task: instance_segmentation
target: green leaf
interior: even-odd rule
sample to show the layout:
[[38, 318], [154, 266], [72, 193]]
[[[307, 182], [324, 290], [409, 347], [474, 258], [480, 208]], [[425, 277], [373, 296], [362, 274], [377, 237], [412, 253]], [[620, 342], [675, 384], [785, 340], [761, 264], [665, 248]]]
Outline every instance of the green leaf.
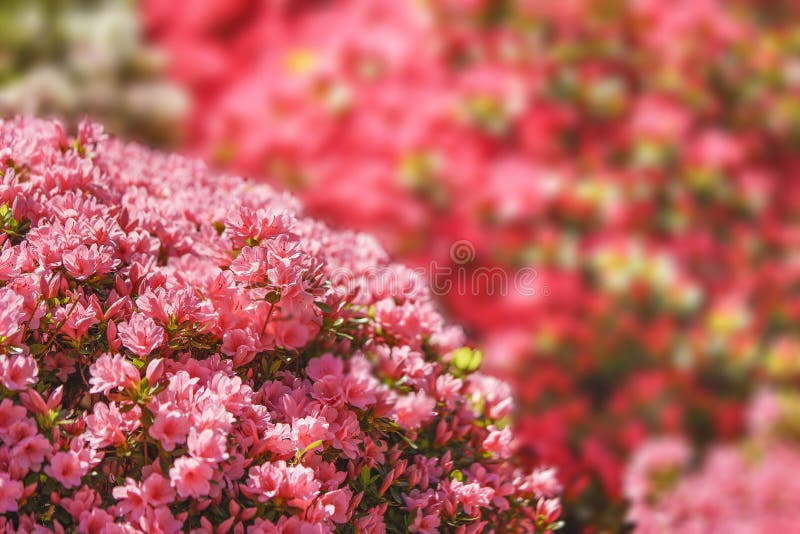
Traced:
[[35, 356], [39, 355], [43, 353], [47, 347], [46, 345], [42, 344], [35, 343], [30, 345], [29, 346], [30, 353]]
[[302, 451], [298, 451], [296, 458], [298, 462], [309, 452], [323, 444], [323, 440], [316, 440], [305, 447]]
[[365, 465], [362, 469], [360, 475], [360, 480], [363, 488], [365, 488], [369, 485], [370, 479], [370, 469], [369, 467]]
[[481, 351], [476, 349], [472, 349], [468, 347], [463, 347], [454, 351], [451, 355], [451, 363], [457, 370], [464, 374], [472, 373], [478, 369], [481, 365], [483, 356]]

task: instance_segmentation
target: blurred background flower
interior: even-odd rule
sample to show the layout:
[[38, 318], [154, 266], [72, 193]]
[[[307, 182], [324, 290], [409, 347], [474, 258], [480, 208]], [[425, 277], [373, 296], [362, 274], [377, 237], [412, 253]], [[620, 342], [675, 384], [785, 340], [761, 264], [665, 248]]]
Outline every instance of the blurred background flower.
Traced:
[[188, 95], [176, 84], [163, 77], [165, 56], [142, 41], [134, 4], [125, 0], [10, 0], [0, 3], [0, 112], [4, 117], [20, 113], [32, 115], [63, 117], [73, 124], [86, 114], [103, 121], [111, 131], [162, 145], [177, 142], [180, 138], [180, 121], [189, 108]]

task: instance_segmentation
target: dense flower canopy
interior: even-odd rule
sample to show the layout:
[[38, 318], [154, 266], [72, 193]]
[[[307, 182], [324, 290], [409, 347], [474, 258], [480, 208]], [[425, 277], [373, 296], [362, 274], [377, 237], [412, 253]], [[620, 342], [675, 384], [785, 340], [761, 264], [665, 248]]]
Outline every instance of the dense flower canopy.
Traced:
[[515, 441], [508, 424], [513, 404], [506, 384], [477, 372], [480, 354], [464, 346], [462, 331], [443, 322], [418, 274], [390, 261], [374, 239], [362, 234], [334, 231], [302, 215], [296, 200], [267, 186], [208, 172], [202, 164], [105, 137], [98, 125], [83, 123], [73, 138], [57, 123], [19, 117], [0, 125], [0, 530], [103, 532], [422, 532], [528, 532], [555, 529], [560, 510], [554, 471], [542, 468], [528, 473], [513, 464]]

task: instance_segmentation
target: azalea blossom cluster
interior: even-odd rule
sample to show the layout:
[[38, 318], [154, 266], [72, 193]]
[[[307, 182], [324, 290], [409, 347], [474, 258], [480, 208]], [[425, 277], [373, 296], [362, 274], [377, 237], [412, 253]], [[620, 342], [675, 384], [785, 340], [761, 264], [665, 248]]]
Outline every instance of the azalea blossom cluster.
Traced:
[[[522, 401], [521, 430], [529, 459], [557, 463], [569, 496], [580, 498], [577, 521], [617, 529], [622, 517], [622, 473], [628, 454], [654, 432], [685, 432], [695, 441], [734, 436], [742, 430], [742, 404], [754, 376], [788, 379], [800, 372], [798, 226], [800, 207], [800, 47], [797, 2], [698, 0], [609, 2], [601, 1], [479, 0], [275, 2], [181, 2], [144, 0], [140, 7], [147, 32], [172, 58], [171, 75], [192, 93], [195, 103], [187, 148], [219, 164], [296, 189], [311, 213], [332, 223], [373, 231], [391, 253], [417, 265], [452, 265], [456, 274], [465, 269], [536, 269], [535, 291], [500, 295], [492, 291], [452, 292], [442, 297], [448, 310], [487, 349], [489, 369], [510, 379]], [[475, 258], [467, 264], [449, 257], [450, 244], [464, 239], [474, 245]]]
[[[465, 346], [462, 330], [445, 324], [426, 290], [410, 269], [394, 264], [371, 236], [335, 231], [302, 215], [296, 200], [267, 186], [208, 172], [203, 164], [105, 137], [99, 126], [84, 121], [73, 138], [56, 122], [19, 118], [0, 123], [0, 528], [4, 532], [245, 532], [249, 533], [400, 532], [545, 532], [559, 527], [559, 487], [553, 469], [524, 470], [514, 463], [515, 438], [508, 424], [513, 405], [508, 385], [477, 372], [481, 354]], [[376, 271], [407, 279], [406, 290], [390, 294], [363, 273]], [[332, 272], [350, 271], [349, 284], [338, 284]]]
[[800, 436], [796, 413], [800, 399], [796, 392], [760, 392], [751, 405], [751, 424], [749, 440], [739, 445], [716, 446], [708, 452], [700, 467], [696, 463], [691, 447], [681, 438], [664, 438], [647, 443], [634, 455], [626, 477], [626, 493], [632, 504], [628, 517], [635, 525], [635, 532], [643, 534], [667, 532], [704, 533], [793, 531], [800, 522], [800, 486], [796, 474], [800, 464], [800, 449], [797, 441]]
[[86, 114], [99, 119], [112, 131], [159, 143], [176, 142], [180, 137], [180, 123], [188, 108], [188, 96], [176, 84], [164, 78], [164, 55], [143, 42], [133, 4], [125, 0], [60, 0], [56, 2], [45, 0], [4, 0], [0, 6], [0, 115], [7, 118], [19, 114], [58, 116], [74, 126]]

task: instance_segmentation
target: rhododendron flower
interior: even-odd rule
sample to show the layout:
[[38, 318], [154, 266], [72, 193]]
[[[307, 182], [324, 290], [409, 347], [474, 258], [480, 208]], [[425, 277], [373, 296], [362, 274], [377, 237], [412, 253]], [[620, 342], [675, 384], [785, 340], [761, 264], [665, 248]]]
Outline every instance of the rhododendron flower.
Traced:
[[24, 300], [23, 296], [8, 288], [0, 288], [0, 297], [6, 305], [0, 311], [0, 344], [8, 342], [21, 328], [20, 322], [25, 316], [23, 309]]
[[484, 487], [477, 483], [471, 483], [465, 484], [457, 480], [451, 481], [448, 489], [451, 494], [451, 498], [458, 504], [462, 506], [466, 514], [472, 517], [477, 516], [478, 512], [477, 508], [490, 506], [491, 501], [494, 496], [494, 491], [492, 488]]
[[126, 441], [126, 433], [136, 429], [141, 425], [139, 418], [142, 410], [137, 406], [123, 412], [117, 404], [112, 402], [108, 404], [99, 403], [94, 406], [92, 413], [85, 418], [85, 422], [87, 430], [87, 438], [96, 449], [111, 445], [120, 446]]
[[83, 280], [95, 275], [104, 275], [110, 272], [118, 264], [120, 260], [114, 259], [111, 252], [94, 244], [89, 247], [81, 245], [70, 251], [64, 253], [63, 258], [64, 266], [68, 273], [78, 280]]
[[395, 418], [401, 427], [412, 430], [418, 427], [423, 423], [428, 421], [436, 414], [433, 410], [436, 404], [434, 400], [423, 393], [417, 393], [400, 397], [395, 404]]
[[153, 423], [149, 429], [150, 436], [160, 441], [162, 446], [167, 451], [175, 450], [175, 445], [185, 443], [190, 426], [190, 422], [187, 415], [175, 410], [160, 409], [158, 412]]
[[227, 447], [225, 436], [209, 428], [199, 431], [194, 427], [190, 429], [187, 441], [188, 452], [192, 457], [204, 460], [208, 462], [220, 462], [228, 459], [229, 455], [226, 451]]
[[23, 493], [23, 485], [20, 481], [10, 479], [6, 473], [0, 473], [0, 512], [4, 513], [9, 512], [14, 512], [18, 510], [18, 502]]
[[210, 464], [202, 460], [190, 457], [183, 457], [177, 459], [170, 470], [169, 474], [172, 485], [176, 490], [180, 497], [201, 497], [209, 494], [210, 488], [210, 480], [213, 474], [213, 470]]
[[124, 346], [132, 351], [137, 355], [143, 357], [147, 356], [161, 345], [164, 340], [164, 330], [151, 318], [141, 314], [134, 314], [127, 323], [121, 323], [118, 328], [120, 338]]
[[58, 452], [54, 454], [50, 460], [48, 465], [44, 468], [44, 472], [55, 479], [66, 488], [70, 488], [80, 486], [82, 478], [86, 472], [86, 467], [82, 465], [77, 453], [71, 450], [64, 452]]
[[139, 371], [130, 363], [126, 361], [122, 356], [106, 354], [96, 360], [89, 370], [91, 377], [89, 380], [91, 386], [90, 393], [101, 393], [106, 394], [110, 391], [116, 389], [123, 389], [134, 385], [139, 381], [140, 377]]
[[52, 449], [50, 442], [42, 435], [38, 434], [26, 437], [16, 443], [12, 448], [10, 453], [18, 468], [27, 471], [29, 470], [38, 471], [45, 459]]
[[38, 369], [37, 363], [33, 357], [26, 355], [15, 355], [10, 357], [0, 356], [0, 380], [3, 386], [11, 390], [23, 390], [37, 383]]

